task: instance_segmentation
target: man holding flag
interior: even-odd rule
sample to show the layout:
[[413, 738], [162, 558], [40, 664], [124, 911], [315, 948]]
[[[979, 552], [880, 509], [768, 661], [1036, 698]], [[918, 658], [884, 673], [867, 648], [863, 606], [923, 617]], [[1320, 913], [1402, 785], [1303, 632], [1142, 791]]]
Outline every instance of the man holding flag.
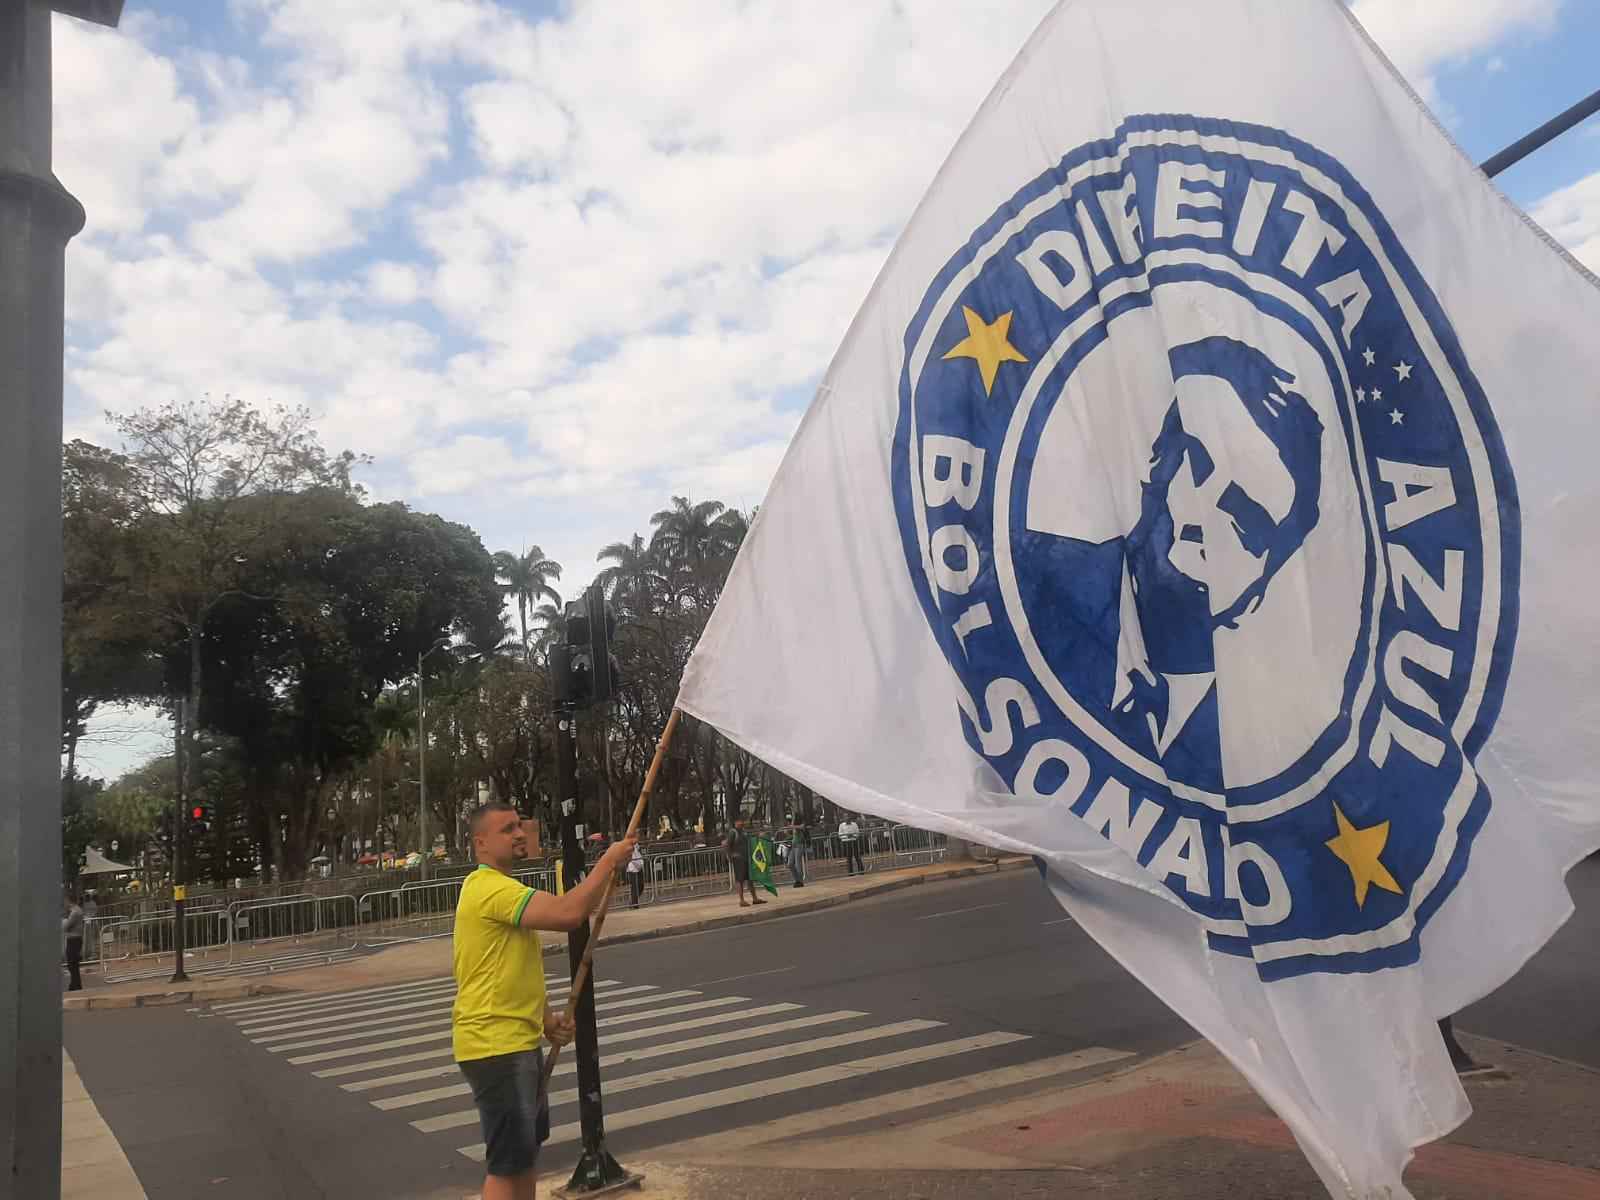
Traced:
[[525, 851], [525, 836], [516, 809], [503, 802], [480, 806], [470, 817], [469, 830], [478, 867], [463, 883], [453, 927], [453, 969], [457, 990], [452, 1010], [453, 1054], [478, 1107], [486, 1151], [483, 1200], [533, 1200], [539, 1147], [549, 1136], [548, 1098], [542, 1081], [541, 1039], [561, 1047], [576, 1034], [572, 1020], [548, 1007], [539, 931], [570, 931], [586, 921], [599, 905], [608, 880], [630, 857], [636, 840], [628, 836], [615, 841], [579, 884], [558, 896], [533, 890], [508, 874]]
[[[1077, 0], [1051, 12], [987, 100], [922, 201], [847, 335], [765, 499], [686, 675], [679, 706], [835, 804], [1035, 857], [1047, 884], [1076, 921], [1222, 1051], [1284, 1119], [1333, 1196], [1398, 1200], [1412, 1148], [1449, 1132], [1470, 1112], [1435, 1023], [1507, 980], [1571, 912], [1563, 873], [1600, 844], [1597, 666], [1600, 488], [1590, 449], [1600, 287], [1509, 204], [1459, 152], [1338, 0]], [[841, 692], [833, 663], [867, 664]]]

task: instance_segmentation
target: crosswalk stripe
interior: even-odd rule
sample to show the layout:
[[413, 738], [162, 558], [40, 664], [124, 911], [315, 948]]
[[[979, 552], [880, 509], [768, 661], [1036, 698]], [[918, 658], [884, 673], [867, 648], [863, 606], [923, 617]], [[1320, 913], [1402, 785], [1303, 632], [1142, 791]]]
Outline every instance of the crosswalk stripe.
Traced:
[[[602, 1064], [607, 1069], [639, 1061], [791, 1031], [866, 1016], [862, 1011], [842, 1010], [749, 1027], [606, 1056]], [[340, 1085], [345, 1091], [362, 1092], [459, 1074], [459, 1068], [453, 1060], [444, 1065]], [[657, 1030], [647, 1029], [614, 1034], [599, 1040], [602, 1052], [618, 1042], [656, 1035]], [[576, 1072], [576, 1063], [569, 1059], [555, 1067], [554, 1077]], [[439, 1056], [437, 1051], [405, 1056], [404, 1061], [421, 1061]], [[335, 1068], [331, 1071], [315, 1072], [320, 1077], [348, 1071], [352, 1068]]]
[[[913, 1019], [827, 1037], [699, 1061], [611, 1080], [604, 1087], [606, 1094], [611, 1095], [783, 1059], [817, 1053], [846, 1046], [940, 1027], [942, 1022]], [[373, 1107], [388, 1110], [470, 1094], [470, 1087], [458, 1085], [373, 1101]], [[414, 1128], [426, 1133], [476, 1124], [480, 1118], [474, 1108], [410, 1122]], [[549, 1102], [552, 1108], [576, 1102], [580, 1093], [577, 1088], [550, 1093]]]
[[748, 998], [740, 996], [707, 999], [638, 1013], [623, 1014], [599, 1019], [596, 1023], [597, 1029], [602, 1030], [620, 1025], [653, 1020], [662, 1016], [667, 1016], [742, 1003], [748, 1003]]
[[[880, 1072], [1027, 1040], [1029, 1035], [1005, 1032], [995, 1032], [926, 1045], [785, 1076], [779, 1076], [607, 1115], [607, 1130], [614, 1132], [754, 1100], [804, 1090]], [[580, 1124], [575, 1122], [553, 1128], [547, 1146], [577, 1141], [581, 1136]], [[460, 1154], [481, 1162], [486, 1151], [482, 1143], [460, 1148]]]
[[329, 1002], [338, 1000], [380, 995], [454, 983], [453, 976], [441, 976], [368, 988], [309, 994], [303, 993], [292, 995], [232, 1002], [210, 1006], [214, 1013], [232, 1014], [249, 1011], [263, 1012]]
[[741, 1147], [758, 1145], [775, 1137], [801, 1136], [980, 1094], [984, 1095], [1006, 1088], [1067, 1075], [1101, 1065], [1134, 1057], [1132, 1052], [1092, 1047], [1044, 1059], [975, 1073], [765, 1121], [733, 1129], [727, 1129], [674, 1145], [675, 1152], [689, 1161], [695, 1161], [695, 1151], [701, 1147], [720, 1156], [733, 1154]]
[[264, 1013], [229, 1014], [230, 1018], [242, 1029], [286, 1021], [345, 1012], [355, 1012], [387, 1005], [392, 1006], [452, 996], [456, 989], [452, 982], [391, 995], [345, 999], [337, 1002], [299, 1007], [293, 1010]]
[[[784, 1002], [736, 1012], [704, 1015], [684, 1021], [643, 1029], [629, 1036], [657, 1036], [718, 1024], [735, 1022], [778, 1013], [795, 1011], [804, 1007], [795, 1003]], [[373, 1052], [419, 1045], [451, 1037], [451, 1031], [447, 1028], [428, 1033], [395, 1039], [369, 1046], [349, 1047], [286, 1059], [291, 1065], [306, 1065], [353, 1057]], [[357, 1064], [340, 1070], [350, 1072], [392, 1065], [398, 1060], [391, 1059]], [[700, 1009], [744, 1000], [740, 997], [723, 1000], [712, 1000], [693, 1005], [679, 1006], [674, 1009]], [[642, 1014], [613, 1020], [642, 1019], [652, 1014]], [[330, 1071], [315, 1072], [318, 1077], [329, 1077]], [[450, 1053], [447, 1047], [436, 1053]]]
[[[456, 989], [453, 978], [447, 977], [442, 980], [431, 980], [421, 984], [398, 985], [396, 989], [372, 989], [358, 993], [337, 993], [332, 996], [303, 999], [268, 1009], [222, 1013], [241, 1026], [252, 1025], [396, 1003], [442, 996], [453, 996]], [[570, 990], [570, 982], [555, 982], [548, 988], [552, 994]], [[596, 986], [617, 983], [613, 980], [596, 980]]]
[[[239, 1027], [240, 1031], [256, 1041], [269, 1040], [255, 1036], [259, 1034], [275, 1034], [286, 1037], [281, 1031], [304, 1030], [319, 1026], [346, 1024], [353, 1025], [372, 1018], [440, 1005], [447, 1011], [454, 1001], [454, 991], [441, 995], [373, 1008], [352, 1010], [303, 1018], [291, 1021]], [[655, 985], [637, 985], [625, 988], [608, 987], [603, 984], [596, 984], [596, 994], [602, 998], [657, 990]], [[547, 996], [552, 999], [558, 998], [571, 991], [568, 987], [549, 990]]]
[[[304, 1049], [361, 1039], [370, 1036], [375, 1031], [381, 1036], [390, 1032], [399, 1032], [428, 1028], [437, 1024], [442, 1016], [448, 1029], [450, 1006], [446, 1006], [424, 1020], [412, 1020], [412, 1015], [394, 1019], [368, 1022], [363, 1029], [282, 1043], [281, 1038], [299, 1038], [299, 1034], [291, 1033], [251, 1039], [253, 1044], [267, 1044], [267, 1048], [274, 1052]], [[675, 991], [597, 1004], [597, 1013], [670, 999], [700, 995], [692, 990]], [[667, 1012], [676, 1011], [670, 1008], [662, 1011]]]

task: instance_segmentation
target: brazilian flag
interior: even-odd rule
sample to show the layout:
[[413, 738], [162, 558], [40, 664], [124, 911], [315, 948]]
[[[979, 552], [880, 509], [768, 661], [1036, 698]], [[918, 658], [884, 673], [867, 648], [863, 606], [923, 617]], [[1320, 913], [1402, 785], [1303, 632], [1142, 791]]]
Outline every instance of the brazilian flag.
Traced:
[[761, 886], [774, 895], [778, 895], [778, 890], [771, 879], [771, 871], [775, 856], [773, 844], [769, 837], [763, 834], [750, 836], [749, 863], [751, 881]]

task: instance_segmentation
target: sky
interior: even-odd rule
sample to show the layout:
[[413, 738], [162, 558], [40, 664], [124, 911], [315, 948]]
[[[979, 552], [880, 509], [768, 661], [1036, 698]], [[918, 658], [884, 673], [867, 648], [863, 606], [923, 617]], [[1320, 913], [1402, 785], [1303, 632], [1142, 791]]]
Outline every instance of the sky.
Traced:
[[[1052, 2], [1047, 0], [696, 0], [679, 4], [570, 0], [129, 0], [116, 32], [55, 18], [55, 174], [86, 206], [89, 225], [67, 248], [66, 436], [113, 443], [105, 414], [206, 394], [309, 406], [326, 447], [373, 456], [360, 478], [375, 500], [398, 500], [473, 526], [491, 551], [536, 545], [565, 566], [562, 595], [579, 594], [602, 546], [641, 531], [674, 494], [756, 506], [824, 369], [900, 229], [971, 115]], [[1468, 152], [1479, 161], [1600, 86], [1600, 5], [1588, 0], [1354, 0], [1355, 13]], [[1592, 269], [1600, 273], [1600, 119], [1594, 119], [1498, 178], [1501, 188]], [[84, 770], [111, 778], [162, 747], [167, 724], [147, 711], [107, 711], [79, 754]]]

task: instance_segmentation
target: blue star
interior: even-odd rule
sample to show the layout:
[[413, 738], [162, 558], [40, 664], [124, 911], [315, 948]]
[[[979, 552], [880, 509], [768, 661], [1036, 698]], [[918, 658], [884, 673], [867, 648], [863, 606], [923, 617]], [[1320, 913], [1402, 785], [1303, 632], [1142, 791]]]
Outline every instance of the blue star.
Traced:
[[1356, 392], [1358, 403], [1364, 403], [1366, 400], [1366, 392], [1364, 388], [1357, 387]]
[[1370, 347], [1363, 351], [1363, 359], [1366, 365], [1370, 366], [1374, 365], [1375, 359], [1375, 353]]
[[1412, 367], [1411, 365], [1402, 361], [1394, 368], [1399, 381], [1404, 381], [1409, 378]]
[[1404, 415], [1400, 410], [1396, 409], [1390, 411], [1391, 424], [1398, 425], [1403, 424]]

